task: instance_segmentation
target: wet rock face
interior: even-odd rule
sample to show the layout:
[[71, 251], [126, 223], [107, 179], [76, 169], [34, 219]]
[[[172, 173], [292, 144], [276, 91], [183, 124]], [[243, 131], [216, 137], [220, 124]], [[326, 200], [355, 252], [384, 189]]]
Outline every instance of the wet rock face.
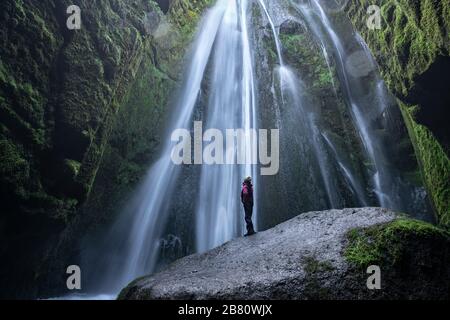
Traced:
[[302, 24], [296, 21], [290, 19], [286, 19], [280, 26], [280, 34], [286, 34], [290, 35], [294, 34], [298, 34], [306, 32], [306, 27]]
[[[403, 218], [393, 212], [377, 208], [362, 208], [306, 213], [266, 231], [259, 233], [252, 237], [236, 239], [206, 253], [189, 256], [179, 260], [160, 273], [134, 281], [120, 293], [119, 299], [362, 299], [390, 299], [427, 298], [448, 299], [448, 282], [450, 275], [448, 264], [450, 238], [448, 234], [428, 224]], [[366, 269], [370, 263], [381, 267], [381, 290], [368, 290]], [[388, 240], [400, 250], [385, 250], [377, 257], [376, 249], [382, 246], [372, 247], [372, 243], [378, 244], [390, 232], [396, 235], [403, 235], [396, 240]], [[371, 238], [355, 238], [355, 233], [370, 230]], [[368, 244], [364, 251], [358, 251], [362, 243]], [[373, 253], [368, 259], [364, 253]]]

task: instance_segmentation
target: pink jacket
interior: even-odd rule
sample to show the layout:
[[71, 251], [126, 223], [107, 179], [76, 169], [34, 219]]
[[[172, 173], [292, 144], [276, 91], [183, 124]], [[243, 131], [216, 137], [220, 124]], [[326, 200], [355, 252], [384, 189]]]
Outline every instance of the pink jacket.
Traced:
[[242, 186], [241, 196], [241, 200], [243, 204], [253, 204], [253, 188], [252, 184], [243, 183]]

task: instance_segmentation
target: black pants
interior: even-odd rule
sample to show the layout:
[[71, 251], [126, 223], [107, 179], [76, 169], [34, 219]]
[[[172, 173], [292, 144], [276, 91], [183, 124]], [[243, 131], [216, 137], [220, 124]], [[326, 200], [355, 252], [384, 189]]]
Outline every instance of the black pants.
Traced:
[[253, 204], [248, 203], [244, 203], [245, 216], [245, 220], [246, 224], [247, 232], [250, 233], [254, 232], [254, 228], [253, 225], [252, 220]]

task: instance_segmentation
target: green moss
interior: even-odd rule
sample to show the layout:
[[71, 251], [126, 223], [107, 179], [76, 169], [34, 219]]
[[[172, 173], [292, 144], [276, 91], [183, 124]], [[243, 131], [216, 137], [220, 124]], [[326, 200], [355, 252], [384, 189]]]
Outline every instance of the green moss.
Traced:
[[178, 0], [173, 3], [171, 7], [168, 15], [170, 20], [176, 27], [181, 36], [180, 40], [180, 44], [183, 48], [191, 40], [197, 26], [199, 20], [201, 16], [205, 9], [213, 4], [214, 0]]
[[50, 44], [50, 46], [55, 46], [57, 42], [57, 39], [56, 39], [53, 31], [49, 30], [48, 25], [48, 24], [41, 15], [41, 13], [37, 11], [33, 10], [28, 10], [24, 11], [28, 14], [28, 17], [30, 25], [33, 25], [33, 29], [37, 32], [37, 36], [39, 37], [39, 40]]
[[298, 57], [304, 55], [304, 50], [308, 48], [305, 48], [304, 43], [306, 39], [305, 35], [301, 34], [295, 34], [291, 35], [283, 34], [280, 36], [280, 40], [282, 43], [284, 48], [289, 56], [296, 57]]
[[328, 86], [333, 83], [333, 76], [329, 71], [327, 68], [320, 68], [318, 74], [318, 81], [317, 79], [316, 85], [320, 87]]
[[[55, 13], [61, 9], [47, 2], [29, 3], [17, 0], [5, 3], [0, 38], [4, 44], [0, 48], [0, 118], [2, 149], [2, 181], [9, 181], [10, 190], [16, 190], [19, 199], [10, 199], [12, 203], [23, 203], [18, 211], [36, 212], [42, 209], [41, 205], [45, 205], [45, 211], [50, 215], [61, 209], [69, 216], [68, 210], [74, 210], [74, 200], [80, 203], [88, 196], [95, 178], [120, 106], [129, 92], [144, 57], [151, 49], [151, 39], [144, 27], [145, 14], [158, 6], [152, 1], [137, 1], [132, 4], [120, 1], [102, 1], [83, 16], [83, 28], [65, 37], [67, 30], [63, 30]], [[81, 0], [79, 4], [82, 10], [89, 6], [89, 1]], [[120, 22], [125, 22], [121, 28], [117, 28]], [[56, 205], [52, 210], [50, 204]]]
[[30, 175], [30, 170], [28, 161], [24, 157], [18, 146], [3, 138], [0, 138], [0, 175], [1, 187], [8, 189], [17, 195], [23, 198], [26, 194], [25, 187]]
[[142, 62], [134, 82], [118, 112], [117, 117], [103, 155], [102, 162], [96, 175], [96, 180], [93, 186], [94, 190], [88, 200], [86, 207], [99, 218], [98, 210], [102, 210], [105, 214], [112, 215], [118, 207], [117, 203], [126, 198], [129, 193], [144, 175], [153, 156], [153, 151], [159, 142], [159, 134], [170, 95], [175, 86], [175, 82], [153, 64], [154, 57], [149, 54]]
[[435, 236], [450, 238], [449, 233], [431, 224], [416, 220], [404, 218], [401, 218], [389, 223], [378, 225], [364, 229], [352, 229], [347, 235], [349, 242], [345, 250], [344, 255], [347, 261], [356, 266], [364, 269], [373, 264], [382, 265], [388, 264], [393, 265], [400, 261], [409, 244], [407, 239], [412, 237], [422, 239]]
[[433, 202], [439, 223], [445, 227], [450, 228], [450, 160], [445, 152], [433, 135], [425, 126], [418, 124], [414, 121], [414, 112], [415, 108], [407, 107], [404, 103], [399, 102], [408, 130], [412, 140], [413, 144], [422, 172], [422, 176]]
[[13, 79], [10, 79], [9, 73], [7, 71], [2, 61], [0, 59], [0, 82], [4, 84], [8, 83]]
[[280, 39], [283, 46], [285, 56], [289, 61], [291, 65], [295, 66], [297, 70], [302, 70], [302, 78], [312, 85], [307, 89], [316, 93], [322, 90], [328, 90], [332, 89], [335, 71], [329, 69], [327, 64], [320, 49], [316, 44], [311, 37], [303, 34], [281, 34]]
[[[413, 86], [416, 77], [426, 71], [438, 55], [450, 52], [450, 43], [448, 39], [449, 29], [448, 20], [444, 18], [448, 14], [450, 5], [448, 1], [425, 0], [421, 1], [395, 0], [386, 0], [381, 3], [382, 25], [381, 30], [369, 30], [366, 25], [368, 16], [366, 10], [368, 6], [374, 4], [369, 0], [353, 0], [348, 7], [348, 15], [371, 49], [380, 65], [383, 76], [390, 89], [399, 97], [406, 97]], [[443, 23], [438, 17], [444, 16]]]
[[252, 12], [251, 17], [255, 20], [260, 20], [263, 16], [263, 14], [262, 9], [260, 5], [256, 3], [254, 3], [251, 9]]
[[72, 177], [76, 177], [79, 173], [81, 165], [81, 163], [77, 161], [70, 159], [66, 159], [65, 162], [65, 164], [69, 172]]

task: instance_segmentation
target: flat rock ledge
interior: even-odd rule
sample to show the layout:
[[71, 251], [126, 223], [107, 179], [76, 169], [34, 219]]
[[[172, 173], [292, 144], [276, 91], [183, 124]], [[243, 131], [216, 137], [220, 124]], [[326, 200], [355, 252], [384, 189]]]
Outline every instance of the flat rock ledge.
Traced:
[[[250, 237], [235, 239], [207, 252], [184, 257], [170, 265], [162, 272], [135, 280], [120, 292], [119, 299], [224, 299], [433, 299], [449, 299], [450, 259], [450, 238], [447, 232], [426, 223], [410, 219], [403, 215], [381, 208], [356, 208], [304, 213], [273, 228]], [[366, 271], [370, 264], [380, 266], [381, 289], [368, 289], [367, 282], [370, 275]]]

